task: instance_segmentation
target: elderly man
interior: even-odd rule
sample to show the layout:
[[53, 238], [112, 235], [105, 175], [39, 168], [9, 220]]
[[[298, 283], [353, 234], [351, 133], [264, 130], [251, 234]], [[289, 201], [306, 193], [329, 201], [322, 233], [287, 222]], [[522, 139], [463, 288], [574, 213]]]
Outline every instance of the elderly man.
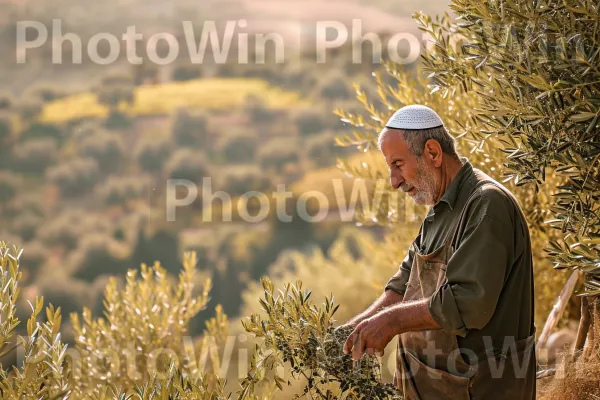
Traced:
[[366, 310], [346, 323], [353, 328], [343, 350], [359, 360], [365, 354], [382, 353], [386, 345], [398, 334], [399, 340], [394, 381], [408, 400], [535, 399], [534, 303], [531, 243], [526, 220], [516, 200], [508, 190], [457, 154], [454, 139], [448, 132], [439, 116], [430, 108], [418, 105], [402, 107], [395, 113], [379, 136], [379, 147], [389, 167], [391, 186], [408, 194], [416, 203], [431, 206], [419, 232], [397, 272], [388, 282], [382, 295]]

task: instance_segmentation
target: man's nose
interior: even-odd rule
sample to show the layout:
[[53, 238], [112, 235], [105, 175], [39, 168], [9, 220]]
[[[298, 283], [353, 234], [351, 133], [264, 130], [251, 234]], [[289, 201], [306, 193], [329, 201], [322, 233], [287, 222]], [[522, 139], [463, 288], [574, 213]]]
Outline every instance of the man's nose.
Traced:
[[403, 181], [403, 179], [402, 178], [397, 176], [391, 175], [390, 177], [390, 181], [391, 185], [394, 189], [398, 189], [399, 188]]

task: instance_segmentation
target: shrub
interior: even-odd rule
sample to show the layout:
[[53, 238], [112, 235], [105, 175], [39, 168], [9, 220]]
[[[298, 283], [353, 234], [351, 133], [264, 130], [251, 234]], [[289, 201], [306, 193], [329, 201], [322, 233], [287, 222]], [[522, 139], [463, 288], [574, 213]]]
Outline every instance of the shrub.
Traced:
[[225, 157], [228, 163], [247, 163], [251, 162], [255, 159], [255, 155], [259, 142], [259, 138], [257, 134], [245, 130], [243, 131], [229, 133], [228, 131], [224, 131], [217, 144], [217, 148]]
[[166, 161], [170, 155], [172, 151], [171, 143], [167, 139], [162, 138], [158, 139], [143, 140], [138, 143], [135, 150], [135, 156], [138, 164], [144, 172], [155, 173], [162, 170]]
[[49, 182], [58, 186], [62, 195], [69, 197], [77, 196], [89, 192], [96, 184], [99, 180], [100, 176], [97, 162], [91, 158], [77, 158], [51, 168], [47, 172], [47, 178]]
[[[387, 280], [398, 270], [391, 254], [384, 249], [391, 244], [400, 248], [408, 248], [419, 228], [418, 223], [405, 224], [403, 231], [391, 238], [389, 237], [383, 242], [367, 231], [353, 227], [344, 228], [327, 251], [315, 248], [302, 251], [298, 250], [282, 252], [275, 262], [263, 273], [269, 277], [275, 286], [282, 287], [287, 283], [298, 280], [308, 287], [316, 298], [323, 298], [333, 295], [340, 306], [335, 318], [340, 322], [345, 322], [364, 310], [380, 295]], [[242, 295], [243, 303], [240, 315], [248, 315], [261, 311], [260, 305], [255, 302], [263, 293], [263, 289], [259, 283], [255, 281], [250, 283]]]
[[[62, 343], [59, 331], [62, 319], [60, 308], [56, 309], [51, 305], [46, 308], [44, 323], [37, 320], [43, 308], [43, 298], [36, 298], [32, 303], [32, 313], [27, 323], [27, 337], [17, 336], [18, 343], [23, 346], [24, 359], [10, 371], [14, 373], [10, 375], [2, 368], [1, 381], [3, 396], [10, 398], [17, 398], [21, 397], [30, 398], [63, 398], [69, 393], [67, 371], [65, 360], [66, 345]], [[0, 283], [4, 289], [0, 295], [3, 313], [3, 317], [0, 323], [0, 354], [5, 355], [8, 351], [7, 346], [14, 344], [14, 337], [20, 321], [16, 317], [16, 309], [20, 288], [21, 273], [19, 269], [19, 248], [9, 248], [4, 242], [0, 242]]]
[[287, 138], [280, 138], [272, 139], [260, 148], [258, 152], [258, 158], [261, 166], [265, 169], [270, 169], [274, 168], [278, 170], [282, 169], [287, 163], [299, 161], [299, 149], [298, 140], [292, 137]]
[[13, 156], [14, 160], [14, 169], [19, 172], [29, 174], [43, 174], [48, 167], [55, 163], [58, 157], [58, 147], [55, 139], [49, 138], [34, 139], [21, 143], [17, 144], [14, 148]]
[[[93, 319], [90, 309], [84, 308], [82, 315], [71, 314], [76, 340], [75, 346], [81, 356], [81, 369], [78, 374], [83, 383], [90, 388], [108, 378], [121, 389], [132, 389], [135, 383], [149, 382], [149, 366], [153, 361], [158, 371], [165, 371], [169, 365], [160, 365], [164, 360], [154, 358], [157, 350], [174, 352], [179, 360], [186, 360], [184, 336], [188, 333], [187, 328], [190, 321], [208, 302], [209, 281], [205, 282], [204, 288], [198, 296], [195, 292], [194, 287], [196, 260], [194, 254], [186, 254], [184, 258], [184, 267], [176, 282], [168, 276], [161, 265], [157, 263], [151, 268], [143, 264], [140, 270], [128, 270], [124, 288], [120, 289], [118, 282], [115, 278], [111, 278], [104, 292], [104, 304], [108, 305], [103, 318]], [[114, 371], [103, 369], [116, 360], [122, 367]], [[135, 364], [127, 366], [122, 361], [126, 358], [135, 360]], [[120, 329], [107, 329], [107, 323]]]
[[[106, 287], [104, 318], [94, 319], [89, 308], [85, 308], [81, 316], [72, 312], [71, 317], [76, 340], [74, 348], [67, 352], [67, 345], [62, 342], [61, 326], [62, 318], [61, 309], [49, 304], [42, 322], [38, 320], [44, 306], [44, 299], [37, 297], [31, 301], [33, 311], [27, 322], [27, 337], [15, 336], [20, 321], [17, 317], [21, 275], [20, 268], [20, 251], [0, 241], [0, 283], [4, 289], [0, 294], [3, 316], [0, 322], [0, 355], [5, 355], [16, 340], [23, 349], [22, 358], [9, 370], [1, 369], [0, 380], [3, 396], [7, 398], [83, 399], [92, 398], [104, 400], [122, 398], [141, 400], [151, 398], [225, 400], [231, 398], [231, 393], [225, 393], [225, 381], [217, 376], [218, 363], [208, 372], [194, 366], [196, 360], [187, 358], [192, 345], [184, 340], [187, 324], [208, 302], [209, 281], [205, 283], [203, 290], [198, 296], [195, 292], [195, 258], [191, 255], [185, 255], [185, 266], [177, 282], [173, 281], [158, 264], [151, 268], [142, 266], [139, 278], [135, 270], [129, 271], [124, 288], [120, 288], [116, 279], [111, 279]], [[224, 341], [226, 318], [217, 310], [217, 318], [208, 322], [200, 359], [215, 355]], [[66, 293], [89, 297], [85, 292], [87, 288], [77, 281], [58, 279], [62, 288], [55, 300], [68, 302], [69, 298], [61, 297]], [[156, 350], [173, 353], [186, 362], [177, 366], [170, 357], [158, 358]], [[250, 394], [243, 400], [259, 400], [257, 396]], [[115, 370], [109, 367], [116, 361], [121, 367]], [[135, 370], [131, 371], [131, 355], [135, 361]], [[56, 287], [51, 284], [43, 289], [53, 291]]]
[[172, 136], [174, 141], [178, 146], [185, 147], [203, 148], [208, 144], [208, 118], [206, 114], [197, 112], [193, 113], [185, 109], [180, 109], [175, 113], [173, 121]]
[[20, 184], [20, 180], [19, 176], [11, 172], [7, 171], [0, 171], [0, 204], [5, 204], [9, 202], [16, 194], [18, 190]]
[[179, 149], [170, 158], [166, 166], [167, 175], [169, 179], [183, 179], [198, 183], [201, 182], [203, 177], [209, 177], [209, 170], [205, 160], [205, 156], [203, 152], [196, 151], [189, 149]]
[[[345, 398], [351, 394], [352, 398], [358, 398], [399, 400], [404, 398], [392, 384], [381, 382], [381, 365], [376, 357], [365, 355], [359, 363], [354, 363], [351, 356], [343, 353], [343, 345], [351, 331], [347, 329], [334, 330], [333, 317], [338, 308], [333, 301], [333, 295], [326, 298], [322, 307], [316, 307], [310, 299], [311, 292], [303, 289], [302, 282], [298, 280], [295, 285], [287, 284], [276, 293], [273, 283], [268, 278], [263, 278], [264, 299], [258, 299], [263, 309], [263, 314], [254, 314], [242, 321], [246, 331], [258, 338], [257, 350], [247, 377], [242, 383], [241, 398], [246, 392], [252, 393], [261, 382], [267, 372], [283, 367], [289, 362], [291, 369], [291, 378], [296, 379], [307, 378], [304, 392], [308, 397], [322, 399]], [[279, 389], [283, 390], [285, 380], [276, 375], [274, 379]]]
[[118, 170], [125, 156], [125, 147], [122, 139], [118, 134], [102, 133], [99, 132], [83, 139], [80, 145], [81, 153], [83, 156], [93, 158], [98, 164], [101, 171], [106, 173], [113, 172]]

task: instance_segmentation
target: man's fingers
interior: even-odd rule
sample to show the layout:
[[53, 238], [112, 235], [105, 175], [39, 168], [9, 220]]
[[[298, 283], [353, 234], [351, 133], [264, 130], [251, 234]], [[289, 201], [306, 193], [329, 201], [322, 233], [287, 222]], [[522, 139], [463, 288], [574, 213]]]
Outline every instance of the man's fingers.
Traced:
[[355, 344], [352, 350], [352, 358], [356, 361], [360, 360], [361, 359], [367, 344], [365, 338], [366, 335], [359, 332], [359, 333], [356, 337]]
[[354, 344], [355, 338], [355, 337], [358, 333], [356, 329], [349, 335], [349, 336], [346, 341], [343, 350], [345, 354], [349, 354], [351, 351]]

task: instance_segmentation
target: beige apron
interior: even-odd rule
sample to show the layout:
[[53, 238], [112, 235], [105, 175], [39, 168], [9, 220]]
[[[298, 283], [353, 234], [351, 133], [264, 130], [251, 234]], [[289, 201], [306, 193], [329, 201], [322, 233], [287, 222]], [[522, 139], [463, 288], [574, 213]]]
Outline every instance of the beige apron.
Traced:
[[[536, 366], [534, 345], [535, 341], [534, 331], [530, 337], [516, 342], [517, 355], [513, 354], [509, 351], [502, 354], [502, 349], [493, 349], [492, 353], [477, 354], [478, 363], [469, 366], [460, 353], [456, 336], [439, 329], [405, 333], [400, 335], [398, 349], [394, 383], [404, 394], [406, 400], [491, 400], [495, 399], [528, 400], [535, 399], [535, 380]], [[452, 245], [456, 236], [459, 223], [464, 216], [467, 206], [472, 199], [472, 194], [444, 241], [442, 246], [430, 254], [421, 254], [413, 242], [414, 257], [404, 301], [413, 301], [431, 297], [446, 281], [446, 265], [453, 251]], [[521, 377], [515, 378], [515, 357], [521, 367], [526, 363], [526, 372], [517, 374]], [[499, 377], [496, 368], [501, 364], [505, 367]], [[481, 181], [474, 192], [484, 184], [496, 182]]]

